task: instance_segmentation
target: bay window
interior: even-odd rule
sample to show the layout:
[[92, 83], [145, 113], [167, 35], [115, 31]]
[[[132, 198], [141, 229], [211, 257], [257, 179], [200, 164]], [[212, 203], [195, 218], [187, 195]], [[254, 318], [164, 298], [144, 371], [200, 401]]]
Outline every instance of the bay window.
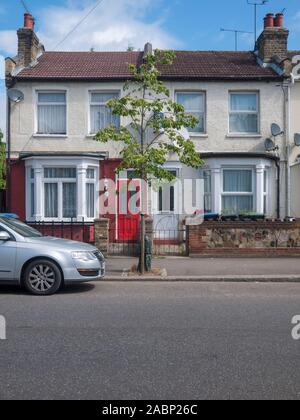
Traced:
[[259, 94], [256, 92], [230, 92], [230, 101], [229, 124], [229, 132], [235, 134], [258, 134], [259, 130]]
[[30, 158], [26, 163], [27, 170], [26, 193], [26, 218], [30, 221], [64, 221], [68, 222], [72, 220], [77, 221], [91, 221], [97, 217], [97, 191], [99, 179], [99, 161], [94, 159], [88, 158], [84, 159], [80, 158], [71, 159], [69, 158], [53, 159], [51, 164], [51, 159]]
[[111, 109], [107, 106], [107, 102], [112, 99], [119, 98], [119, 92], [90, 92], [90, 134], [95, 134], [99, 131], [108, 127], [112, 125], [116, 127], [120, 127], [120, 117], [113, 114]]
[[66, 92], [46, 92], [38, 91], [37, 94], [37, 134], [42, 135], [67, 135], [67, 115], [66, 96]]
[[191, 92], [187, 93], [183, 92], [179, 92], [176, 94], [178, 103], [184, 106], [186, 114], [193, 116], [198, 119], [198, 124], [193, 128], [188, 128], [189, 133], [205, 133], [205, 93], [201, 92]]
[[223, 181], [222, 204], [222, 210], [223, 214], [239, 214], [254, 211], [254, 171], [251, 169], [223, 169]]

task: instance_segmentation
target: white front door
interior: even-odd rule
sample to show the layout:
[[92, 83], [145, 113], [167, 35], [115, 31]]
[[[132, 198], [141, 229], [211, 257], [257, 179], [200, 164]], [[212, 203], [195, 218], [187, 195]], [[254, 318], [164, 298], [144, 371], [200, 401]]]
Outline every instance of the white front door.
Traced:
[[[154, 191], [154, 226], [155, 238], [163, 240], [177, 240], [179, 235], [179, 186], [178, 181], [175, 181], [171, 183], [164, 183], [160, 186]], [[177, 178], [178, 174], [176, 170], [170, 170]]]

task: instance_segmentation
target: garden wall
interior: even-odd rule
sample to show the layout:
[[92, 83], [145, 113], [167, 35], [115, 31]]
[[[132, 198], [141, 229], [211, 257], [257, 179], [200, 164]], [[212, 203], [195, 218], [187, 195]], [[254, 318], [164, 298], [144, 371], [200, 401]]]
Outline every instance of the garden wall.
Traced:
[[217, 221], [215, 222], [204, 222], [203, 224], [192, 226], [187, 226], [189, 255], [192, 256], [205, 257], [209, 256], [214, 257], [276, 257], [280, 256], [289, 257], [300, 257], [300, 221], [292, 222], [270, 221], [250, 221], [248, 222], [234, 221], [223, 222]]

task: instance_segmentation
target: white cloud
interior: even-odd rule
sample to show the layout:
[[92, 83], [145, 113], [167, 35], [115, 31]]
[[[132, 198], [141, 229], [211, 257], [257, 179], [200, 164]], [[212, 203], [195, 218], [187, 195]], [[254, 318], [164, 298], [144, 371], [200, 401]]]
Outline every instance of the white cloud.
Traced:
[[0, 51], [2, 51], [6, 53], [11, 55], [15, 55], [17, 50], [17, 38], [16, 31], [10, 30], [6, 30], [4, 31], [0, 31]]
[[[160, 0], [113, 0], [115, 1], [104, 0], [103, 2], [58, 49], [61, 50], [88, 50], [93, 47], [97, 50], [125, 50], [129, 45], [138, 48], [143, 48], [144, 44], [148, 41], [152, 42], [156, 48], [174, 48], [180, 45], [179, 41], [172, 37], [168, 32], [163, 29], [163, 23], [160, 19], [147, 21], [147, 14], [154, 10], [160, 10]], [[68, 6], [52, 7], [43, 9], [39, 17], [38, 22], [40, 30], [39, 37], [49, 51], [53, 49], [64, 37], [87, 13], [95, 2], [88, 1], [84, 2], [85, 7], [82, 7], [82, 1], [69, 1]]]
[[[93, 48], [98, 51], [109, 50], [126, 50], [130, 45], [141, 50], [146, 42], [152, 42], [155, 48], [180, 48], [181, 43], [164, 29], [164, 21], [160, 18], [149, 20], [148, 16], [154, 12], [161, 12], [161, 0], [103, 0], [103, 2], [57, 50], [81, 51]], [[40, 13], [36, 16], [38, 35], [47, 50], [52, 50], [75, 26], [88, 12], [95, 3], [95, 0], [69, 0], [64, 2], [64, 6], [50, 6], [41, 8]], [[16, 29], [0, 31], [0, 50], [4, 55], [15, 56], [17, 48]], [[4, 82], [0, 80], [0, 126], [5, 131], [5, 89]], [[4, 57], [0, 54], [0, 79], [4, 77]]]

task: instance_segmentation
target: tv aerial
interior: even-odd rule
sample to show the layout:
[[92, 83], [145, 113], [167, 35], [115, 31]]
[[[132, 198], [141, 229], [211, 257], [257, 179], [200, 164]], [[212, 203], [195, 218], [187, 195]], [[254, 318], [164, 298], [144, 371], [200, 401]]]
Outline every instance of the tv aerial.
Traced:
[[246, 31], [242, 30], [231, 29], [227, 29], [221, 28], [220, 31], [223, 32], [230, 32], [235, 34], [235, 51], [238, 51], [238, 35], [241, 34], [253, 34], [253, 32]]

